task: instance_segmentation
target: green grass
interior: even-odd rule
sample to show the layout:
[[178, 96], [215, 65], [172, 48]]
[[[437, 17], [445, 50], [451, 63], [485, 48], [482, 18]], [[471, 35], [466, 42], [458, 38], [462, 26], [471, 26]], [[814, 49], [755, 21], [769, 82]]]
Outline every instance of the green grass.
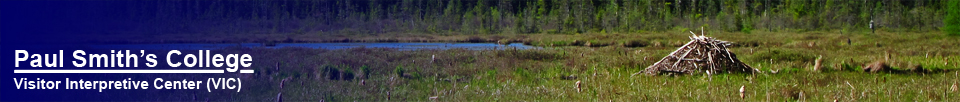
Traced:
[[[472, 100], [481, 101], [704, 101], [834, 101], [960, 101], [956, 96], [960, 92], [949, 90], [960, 78], [956, 70], [960, 64], [960, 43], [953, 37], [937, 32], [911, 33], [880, 32], [876, 34], [862, 33], [812, 32], [790, 33], [754, 31], [750, 34], [713, 32], [706, 35], [738, 43], [747, 42], [755, 45], [732, 47], [732, 51], [750, 66], [761, 69], [765, 73], [753, 74], [733, 74], [678, 76], [630, 76], [655, 62], [687, 41], [688, 33], [612, 34], [603, 36], [581, 35], [525, 35], [525, 40], [546, 42], [601, 41], [607, 42], [650, 41], [652, 46], [640, 47], [608, 46], [600, 47], [565, 46], [546, 46], [538, 50], [428, 50], [402, 51], [390, 49], [372, 49], [362, 48], [334, 50], [295, 48], [269, 49], [223, 49], [223, 53], [247, 53], [258, 56], [254, 63], [258, 74], [244, 78], [246, 92], [236, 93], [219, 93], [222, 100], [273, 101], [278, 93], [283, 93], [283, 101], [428, 101], [435, 96], [441, 101]], [[891, 54], [891, 67], [905, 68], [911, 65], [920, 65], [925, 68], [948, 70], [931, 73], [861, 73], [858, 68], [869, 62], [882, 60], [885, 53]], [[323, 69], [328, 68], [366, 76], [342, 80], [325, 78]], [[817, 72], [809, 70], [817, 56], [823, 56], [825, 71]], [[741, 99], [737, 91], [742, 85], [746, 88], [746, 98]], [[582, 81], [582, 90], [578, 92], [575, 88], [576, 81]], [[281, 80], [289, 77], [281, 90], [278, 86]], [[280, 70], [274, 70], [274, 63], [280, 63]], [[665, 43], [661, 47], [651, 43]], [[366, 85], [360, 85], [361, 80], [365, 81]], [[848, 45], [847, 38], [852, 39]], [[780, 71], [775, 74], [769, 71]]]

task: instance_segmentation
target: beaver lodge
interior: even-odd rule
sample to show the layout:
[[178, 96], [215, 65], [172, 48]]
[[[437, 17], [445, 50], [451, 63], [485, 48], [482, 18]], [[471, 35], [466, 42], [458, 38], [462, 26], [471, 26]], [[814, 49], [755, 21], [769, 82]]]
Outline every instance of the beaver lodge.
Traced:
[[745, 64], [738, 59], [735, 54], [731, 52], [726, 48], [730, 46], [730, 42], [718, 40], [711, 37], [706, 37], [702, 35], [698, 36], [695, 34], [689, 38], [693, 40], [687, 43], [675, 51], [664, 57], [659, 61], [649, 66], [642, 71], [633, 75], [644, 73], [648, 75], [671, 74], [702, 74], [704, 73], [710, 75], [718, 73], [753, 73], [755, 69]]

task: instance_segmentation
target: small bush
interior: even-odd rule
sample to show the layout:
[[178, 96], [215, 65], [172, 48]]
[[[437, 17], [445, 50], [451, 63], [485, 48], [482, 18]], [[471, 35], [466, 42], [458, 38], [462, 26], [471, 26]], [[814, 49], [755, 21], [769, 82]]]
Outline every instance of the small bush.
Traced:
[[753, 28], [751, 26], [745, 25], [741, 27], [740, 31], [744, 33], [749, 34], [752, 32]]
[[395, 74], [399, 75], [403, 75], [404, 71], [402, 67], [401, 66], [397, 66], [394, 70]]
[[417, 74], [416, 68], [413, 68], [413, 70], [407, 70], [402, 68], [404, 67], [398, 66], [394, 69], [394, 72], [399, 76], [405, 78], [411, 79], [415, 79], [420, 78], [420, 74], [418, 72]]
[[369, 77], [369, 73], [371, 73], [370, 67], [365, 65], [361, 66], [360, 70], [361, 72], [357, 74], [359, 74], [363, 77], [360, 78], [367, 78]]

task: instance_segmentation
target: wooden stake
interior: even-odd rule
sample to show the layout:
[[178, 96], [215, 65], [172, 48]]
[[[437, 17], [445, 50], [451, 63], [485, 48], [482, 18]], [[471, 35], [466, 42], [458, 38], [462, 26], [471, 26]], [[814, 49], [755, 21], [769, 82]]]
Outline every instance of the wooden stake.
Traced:
[[739, 90], [741, 100], [742, 99], [746, 98], [745, 97], [745, 86], [741, 86]]
[[823, 62], [822, 57], [822, 55], [819, 55], [817, 59], [815, 61], [815, 65], [813, 67], [813, 71], [818, 72], [819, 72], [822, 66], [822, 60]]
[[576, 88], [578, 92], [581, 92], [581, 81], [577, 81], [575, 84], [575, 88]]
[[958, 91], [958, 86], [956, 82], [951, 86], [950, 90], [951, 88], [951, 91], [955, 91], [954, 92]]

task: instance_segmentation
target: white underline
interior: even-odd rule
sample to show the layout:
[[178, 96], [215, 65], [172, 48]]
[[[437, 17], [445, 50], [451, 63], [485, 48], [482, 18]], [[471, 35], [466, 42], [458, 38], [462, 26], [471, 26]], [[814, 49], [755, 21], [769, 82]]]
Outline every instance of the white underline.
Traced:
[[[225, 73], [225, 70], [22, 70], [16, 69], [18, 70], [14, 70], [14, 73]], [[250, 73], [254, 72], [251, 70], [249, 70]], [[245, 70], [241, 70], [242, 73]]]
[[240, 73], [254, 73], [254, 70], [246, 69], [248, 70], [240, 70]]

